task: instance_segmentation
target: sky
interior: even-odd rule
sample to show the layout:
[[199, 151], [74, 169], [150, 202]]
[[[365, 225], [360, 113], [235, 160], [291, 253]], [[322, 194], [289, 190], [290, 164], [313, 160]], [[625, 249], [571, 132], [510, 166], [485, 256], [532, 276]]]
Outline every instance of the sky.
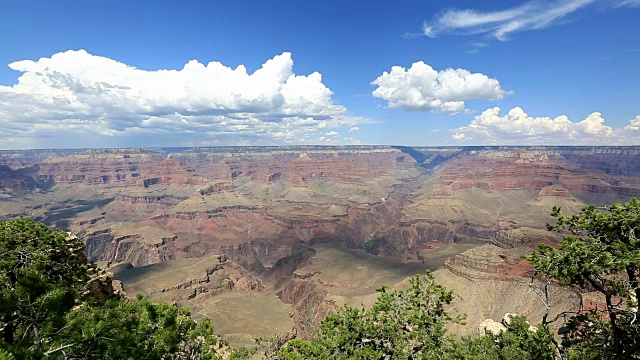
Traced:
[[640, 145], [640, 0], [471, 0], [321, 1], [285, 0], [263, 1], [233, 0], [135, 1], [5, 0], [0, 7], [0, 149], [315, 144], [324, 145], [372, 144], [423, 146], [494, 145]]

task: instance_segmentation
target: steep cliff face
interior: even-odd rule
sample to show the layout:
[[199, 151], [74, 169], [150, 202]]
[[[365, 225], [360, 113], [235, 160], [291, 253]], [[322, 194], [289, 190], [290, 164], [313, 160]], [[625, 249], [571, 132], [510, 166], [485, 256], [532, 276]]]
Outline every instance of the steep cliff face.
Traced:
[[0, 190], [15, 191], [23, 192], [35, 190], [37, 186], [36, 182], [31, 175], [32, 171], [31, 168], [24, 168], [15, 170], [8, 166], [4, 165], [0, 165]]
[[309, 279], [293, 278], [285, 283], [285, 285], [276, 293], [279, 299], [285, 303], [293, 306], [292, 318], [297, 334], [303, 338], [312, 337], [321, 321], [329, 314], [333, 312], [337, 309], [337, 304], [328, 298], [328, 292], [316, 281]]
[[171, 259], [175, 259], [175, 252], [171, 250], [170, 246], [176, 241], [176, 236], [172, 234], [153, 228], [143, 228], [136, 229], [103, 229], [90, 232], [84, 235], [87, 256], [90, 261], [103, 261], [111, 263], [127, 262], [137, 266], [143, 266], [166, 261]]

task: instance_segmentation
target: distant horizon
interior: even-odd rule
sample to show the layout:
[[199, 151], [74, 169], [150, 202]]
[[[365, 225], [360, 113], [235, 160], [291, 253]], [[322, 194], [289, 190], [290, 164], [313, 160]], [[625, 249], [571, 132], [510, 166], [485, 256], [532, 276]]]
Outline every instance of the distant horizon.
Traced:
[[236, 148], [368, 148], [434, 148], [471, 148], [488, 149], [531, 148], [638, 148], [640, 151], [640, 144], [636, 145], [400, 145], [378, 144], [297, 144], [291, 145], [230, 145], [208, 146], [159, 146], [137, 147], [89, 147], [67, 148], [36, 148], [14, 149], [0, 149], [0, 153], [20, 152], [31, 151], [76, 151], [99, 150], [147, 150], [152, 151], [155, 149], [177, 149], [181, 150], [198, 149], [213, 149]]

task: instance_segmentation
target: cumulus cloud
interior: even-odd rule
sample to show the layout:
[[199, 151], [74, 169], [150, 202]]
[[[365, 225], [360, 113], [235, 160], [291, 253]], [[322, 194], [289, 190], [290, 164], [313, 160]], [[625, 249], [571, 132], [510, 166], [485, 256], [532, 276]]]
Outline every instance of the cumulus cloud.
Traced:
[[351, 132], [355, 132], [360, 131], [360, 127], [356, 126], [352, 127], [347, 131]]
[[408, 111], [425, 111], [438, 110], [447, 114], [455, 114], [465, 110], [465, 101], [475, 99], [498, 100], [513, 92], [503, 90], [498, 80], [490, 78], [486, 75], [481, 73], [473, 73], [465, 69], [448, 69], [440, 71], [435, 70], [429, 65], [421, 61], [415, 63], [408, 69], [401, 66], [393, 66], [390, 72], [385, 72], [371, 83], [378, 86], [373, 92], [373, 96], [386, 100], [389, 108], [398, 108]]
[[330, 131], [325, 134], [325, 136], [334, 137], [339, 136], [339, 133], [335, 131]]
[[[479, 34], [489, 34], [502, 41], [507, 40], [510, 34], [514, 32], [547, 28], [560, 22], [569, 15], [595, 2], [597, 0], [554, 0], [550, 1], [532, 0], [515, 7], [496, 11], [484, 12], [471, 9], [449, 9], [437, 14], [434, 18], [423, 23], [423, 34], [430, 37], [435, 37], [444, 33], [468, 35]], [[625, 0], [629, 3], [637, 3], [638, 0]]]
[[567, 116], [562, 115], [555, 118], [530, 116], [519, 107], [512, 108], [505, 116], [500, 116], [500, 108], [494, 107], [483, 112], [474, 118], [469, 125], [451, 130], [453, 140], [462, 141], [479, 145], [603, 145], [633, 144], [640, 142], [640, 116], [631, 121], [626, 128], [615, 129], [609, 125], [605, 125], [605, 120], [599, 112], [594, 112], [581, 121], [571, 121]]
[[261, 68], [250, 74], [242, 64], [234, 69], [217, 62], [205, 64], [192, 60], [178, 70], [143, 70], [108, 58], [90, 54], [83, 50], [75, 51], [70, 50], [34, 61], [26, 60], [10, 63], [9, 68], [22, 73], [14, 86], [0, 86], [0, 126], [4, 130], [0, 137], [1, 143], [13, 147], [63, 146], [68, 147], [88, 146], [68, 140], [102, 141], [106, 146], [133, 145], [119, 143], [143, 139], [155, 145], [235, 144], [241, 141], [268, 144], [284, 141], [297, 143], [312, 142], [319, 129], [348, 128], [366, 123], [366, 119], [347, 115], [347, 109], [333, 101], [331, 90], [323, 84], [321, 74], [298, 75], [293, 72], [293, 61], [290, 53], [283, 53], [265, 62]]
[[462, 133], [457, 133], [457, 132], [451, 136], [455, 140], [464, 140], [466, 138], [466, 134]]
[[624, 130], [632, 131], [636, 131], [640, 132], [640, 115], [639, 115], [634, 118], [635, 119], [630, 120], [630, 124], [624, 128], [626, 129]]

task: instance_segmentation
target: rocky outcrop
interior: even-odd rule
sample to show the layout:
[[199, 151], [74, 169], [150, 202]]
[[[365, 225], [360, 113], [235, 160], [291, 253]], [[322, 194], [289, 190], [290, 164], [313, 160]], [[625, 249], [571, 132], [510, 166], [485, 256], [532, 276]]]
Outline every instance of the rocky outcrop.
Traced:
[[183, 305], [194, 306], [224, 292], [239, 291], [239, 290], [248, 291], [264, 292], [265, 288], [259, 279], [253, 274], [224, 255], [211, 255], [202, 258], [170, 261], [164, 264], [157, 264], [140, 267], [114, 266], [112, 270], [116, 279], [122, 281], [124, 289], [130, 293], [141, 293], [153, 299], [179, 303]]
[[311, 279], [305, 279], [293, 278], [287, 282], [276, 294], [283, 302], [294, 305], [293, 319], [298, 335], [303, 338], [312, 336], [320, 323], [327, 315], [333, 312], [337, 309], [337, 305], [332, 301], [327, 299], [327, 293], [320, 284]]
[[540, 191], [538, 198], [543, 198], [541, 197], [549, 196], [567, 198], [567, 199], [572, 197], [570, 193], [567, 188], [560, 187], [544, 186]]
[[549, 231], [540, 229], [536, 229], [525, 227], [520, 227], [520, 228], [501, 230], [495, 233], [490, 242], [498, 247], [510, 249], [523, 247], [536, 248], [540, 243], [553, 244], [559, 240], [559, 235]]
[[471, 280], [475, 279], [484, 280], [513, 281], [529, 281], [525, 276], [532, 274], [532, 269], [528, 262], [520, 257], [517, 252], [509, 251], [504, 250], [494, 245], [486, 244], [454, 256], [448, 259], [445, 263], [445, 268], [452, 273], [464, 278]]
[[[506, 313], [502, 319], [501, 322], [497, 322], [492, 319], [487, 319], [479, 324], [478, 329], [481, 336], [488, 332], [497, 335], [501, 332], [506, 331], [509, 325], [511, 326], [512, 318], [518, 316], [518, 314]], [[528, 330], [532, 332], [537, 331], [537, 327], [530, 324]]]
[[421, 248], [422, 244], [426, 244], [431, 242], [454, 243], [479, 243], [488, 242], [498, 229], [494, 224], [488, 225], [476, 224], [465, 221], [438, 221], [412, 220], [410, 221], [402, 221], [390, 229], [388, 233], [381, 237], [367, 242], [365, 246], [371, 253], [388, 256], [400, 256], [413, 253], [417, 249]]
[[81, 298], [89, 303], [102, 305], [108, 300], [114, 298], [121, 298], [126, 296], [118, 280], [114, 285], [113, 274], [102, 269], [92, 269], [89, 270], [90, 280], [86, 283], [85, 288], [81, 295]]
[[215, 183], [211, 183], [204, 187], [198, 190], [198, 192], [201, 196], [210, 195], [215, 193], [219, 193], [227, 191], [234, 191], [234, 188], [233, 183], [229, 182], [219, 182]]
[[114, 263], [125, 262], [131, 263], [135, 266], [142, 266], [160, 262], [175, 258], [174, 254], [169, 247], [168, 243], [176, 240], [176, 235], [172, 236], [152, 233], [151, 234], [135, 233], [131, 234], [126, 231], [127, 235], [121, 235], [116, 231], [109, 229], [104, 229], [91, 232], [84, 235], [83, 239], [86, 245], [86, 251], [89, 261], [105, 261]]
[[107, 218], [104, 216], [93, 217], [95, 218], [84, 219], [76, 221], [74, 225], [78, 227], [83, 227], [97, 224], [105, 220]]
[[132, 204], [151, 204], [161, 202], [171, 202], [176, 203], [187, 199], [187, 197], [183, 197], [170, 195], [155, 195], [137, 196], [123, 195], [119, 195], [113, 200], [115, 201], [127, 203]]
[[481, 336], [487, 333], [491, 333], [495, 335], [497, 335], [507, 330], [506, 326], [504, 325], [500, 322], [495, 321], [492, 319], [487, 319], [483, 321], [478, 325], [478, 332]]

